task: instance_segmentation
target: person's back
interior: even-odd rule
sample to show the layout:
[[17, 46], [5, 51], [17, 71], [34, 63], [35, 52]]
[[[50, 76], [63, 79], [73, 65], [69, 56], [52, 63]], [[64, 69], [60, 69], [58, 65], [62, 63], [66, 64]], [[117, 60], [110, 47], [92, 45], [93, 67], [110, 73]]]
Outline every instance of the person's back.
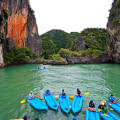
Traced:
[[25, 120], [27, 120], [27, 116], [26, 115], [22, 118]]
[[98, 107], [98, 109], [101, 109], [101, 113], [106, 113], [108, 109], [106, 105], [103, 103], [101, 103]]
[[45, 93], [45, 95], [50, 95], [50, 90], [47, 89]]
[[32, 91], [29, 93], [29, 100], [34, 99], [34, 97]]
[[77, 95], [75, 96], [82, 96], [81, 92], [77, 87]]
[[113, 97], [112, 93], [111, 96], [108, 97], [108, 101], [113, 104], [116, 102], [115, 97]]
[[37, 117], [35, 120], [39, 120]]
[[96, 111], [95, 107], [95, 103], [94, 105], [93, 100], [91, 100], [89, 104], [89, 106], [88, 110], [91, 111], [95, 112]]
[[61, 95], [61, 96], [65, 96], [67, 94], [63, 91], [65, 90], [63, 88]]

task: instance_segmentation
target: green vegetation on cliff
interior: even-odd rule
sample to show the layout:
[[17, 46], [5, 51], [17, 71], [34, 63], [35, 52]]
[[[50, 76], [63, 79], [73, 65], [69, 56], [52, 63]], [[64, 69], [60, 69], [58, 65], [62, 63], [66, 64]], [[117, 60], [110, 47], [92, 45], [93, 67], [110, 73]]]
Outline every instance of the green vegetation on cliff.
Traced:
[[85, 40], [85, 45], [86, 43], [87, 48], [91, 48], [93, 50], [99, 50], [105, 52], [107, 51], [107, 41], [108, 43], [107, 37], [107, 33], [106, 29], [102, 28], [104, 29], [100, 28], [88, 28], [84, 30], [83, 30], [80, 35], [81, 35], [84, 40]]
[[111, 21], [111, 25], [115, 25], [113, 26], [120, 24], [120, 8], [119, 10], [120, 6], [120, 0], [114, 0], [112, 4], [112, 8], [108, 11], [110, 11], [109, 18], [110, 23]]
[[53, 54], [58, 52], [61, 48], [70, 48], [72, 43], [72, 41], [76, 40], [79, 35], [79, 33], [75, 32], [67, 33], [61, 30], [53, 30], [49, 31], [41, 35], [40, 36], [40, 37], [42, 41], [42, 52], [43, 50], [42, 55], [43, 56], [46, 58], [50, 57], [49, 56], [49, 55], [53, 55]]
[[7, 62], [14, 63], [21, 63], [28, 62], [29, 59], [33, 59], [38, 56], [32, 52], [30, 48], [24, 47], [25, 48], [21, 47], [14, 47], [10, 49], [9, 52], [4, 51], [4, 57], [6, 64]]
[[73, 41], [71, 48], [72, 51], [78, 51], [78, 53], [81, 53], [88, 56], [91, 55], [98, 56], [103, 53], [106, 53], [107, 51], [107, 43], [108, 45], [107, 33], [106, 29], [100, 28], [86, 28], [88, 29], [84, 29], [80, 34], [80, 35], [83, 39], [85, 42], [86, 47], [87, 49], [83, 51], [75, 47], [75, 42], [77, 45], [77, 41]]
[[[107, 33], [106, 29], [98, 28], [86, 28], [88, 29], [84, 29], [81, 33], [73, 32], [72, 32], [69, 34], [61, 30], [52, 30], [40, 36], [42, 41], [43, 51], [43, 52], [42, 56], [47, 59], [55, 60], [60, 61], [64, 61], [63, 57], [64, 58], [66, 58], [66, 56], [70, 58], [80, 57], [84, 57], [89, 56], [97, 57], [103, 53], [106, 53], [107, 51], [107, 41], [108, 43], [107, 37]], [[76, 48], [75, 44], [80, 45], [76, 44], [80, 41], [76, 39], [80, 36], [81, 36], [83, 40], [84, 41], [85, 41], [86, 48], [85, 50], [81, 50], [78, 48]]]

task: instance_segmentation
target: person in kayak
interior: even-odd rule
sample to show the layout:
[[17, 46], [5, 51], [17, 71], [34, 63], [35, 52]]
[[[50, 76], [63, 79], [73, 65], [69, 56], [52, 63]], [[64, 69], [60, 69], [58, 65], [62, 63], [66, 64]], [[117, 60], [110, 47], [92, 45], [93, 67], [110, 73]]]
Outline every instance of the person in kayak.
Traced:
[[77, 92], [76, 96], [82, 96], [81, 92], [77, 87]]
[[23, 120], [27, 120], [27, 116], [25, 115], [23, 118]]
[[50, 95], [50, 90], [47, 89], [45, 93], [45, 95]]
[[112, 95], [108, 97], [108, 101], [112, 104], [115, 104], [116, 102], [115, 96], [114, 98], [112, 94], [110, 94]]
[[96, 111], [94, 102], [93, 101], [92, 99], [89, 104], [89, 106], [88, 110], [91, 111], [95, 112]]
[[33, 96], [32, 90], [29, 94], [29, 100], [36, 98]]
[[98, 106], [97, 110], [98, 112], [98, 109], [101, 109], [101, 113], [107, 113], [108, 109], [106, 105], [103, 103], [102, 103]]
[[63, 88], [62, 91], [61, 96], [65, 96], [67, 94], [63, 91], [65, 90]]

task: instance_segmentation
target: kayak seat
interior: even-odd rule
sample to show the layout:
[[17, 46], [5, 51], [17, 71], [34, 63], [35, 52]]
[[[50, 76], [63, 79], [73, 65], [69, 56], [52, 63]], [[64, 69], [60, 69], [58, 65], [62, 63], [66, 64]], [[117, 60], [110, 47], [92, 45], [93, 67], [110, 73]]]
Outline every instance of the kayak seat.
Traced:
[[68, 108], [65, 108], [65, 110], [68, 110]]
[[55, 107], [57, 107], [57, 105], [52, 105]]

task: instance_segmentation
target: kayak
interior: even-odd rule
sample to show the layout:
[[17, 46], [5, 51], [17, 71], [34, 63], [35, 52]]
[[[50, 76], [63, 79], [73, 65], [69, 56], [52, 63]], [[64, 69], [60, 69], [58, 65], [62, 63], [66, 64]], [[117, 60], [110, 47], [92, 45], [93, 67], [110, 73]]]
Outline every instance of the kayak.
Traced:
[[73, 102], [72, 101], [72, 106], [71, 107], [73, 112], [75, 113], [80, 111], [82, 107], [83, 101], [83, 96], [75, 96]]
[[96, 112], [89, 111], [87, 107], [86, 114], [86, 120], [100, 120], [99, 113], [98, 114], [97, 110], [96, 108]]
[[120, 104], [116, 102], [115, 104], [111, 104], [110, 102], [107, 102], [108, 105], [120, 114]]
[[45, 103], [39, 99], [37, 98], [35, 98], [31, 100], [29, 100], [29, 96], [27, 99], [28, 103], [36, 109], [39, 110], [47, 110], [47, 107], [46, 103]]
[[60, 104], [60, 106], [61, 110], [68, 114], [70, 110], [71, 106], [70, 107], [70, 102], [68, 98], [67, 93], [65, 96], [61, 96], [61, 94], [59, 94]]
[[78, 120], [76, 117], [72, 116], [71, 120]]
[[120, 120], [120, 119], [110, 112], [108, 111], [107, 113], [103, 113], [99, 112], [100, 115], [103, 120]]
[[39, 68], [41, 69], [36, 69], [39, 70], [44, 70], [49, 68]]
[[58, 108], [58, 103], [52, 94], [51, 92], [50, 95], [45, 95], [46, 91], [44, 94], [44, 97], [48, 106], [52, 109], [57, 110]]

